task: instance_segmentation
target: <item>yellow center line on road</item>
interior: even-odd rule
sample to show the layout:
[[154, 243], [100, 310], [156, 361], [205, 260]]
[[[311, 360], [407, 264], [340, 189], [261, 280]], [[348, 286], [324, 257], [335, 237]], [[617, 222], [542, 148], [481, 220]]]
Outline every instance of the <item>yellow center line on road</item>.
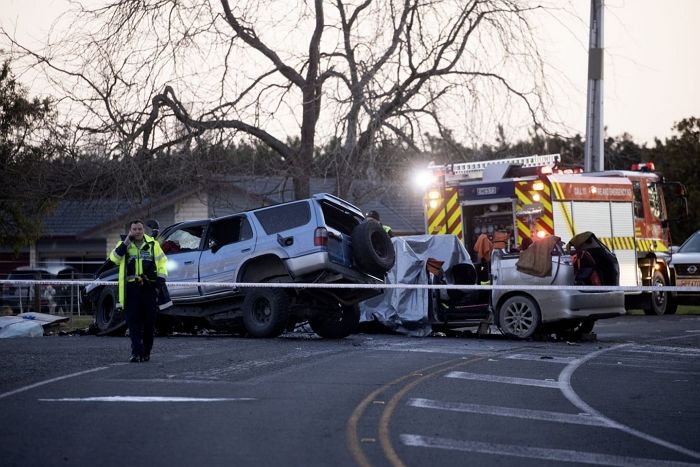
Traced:
[[423, 375], [406, 385], [392, 397], [386, 405], [379, 422], [379, 437], [381, 445], [386, 457], [394, 467], [406, 467], [394, 449], [390, 438], [389, 423], [395, 409], [399, 402], [406, 394], [409, 391], [419, 384], [440, 374], [448, 370], [451, 370], [457, 367], [487, 359], [486, 355], [461, 361], [449, 367], [436, 370], [429, 374]]
[[467, 360], [462, 358], [436, 364], [414, 371], [398, 378], [374, 390], [358, 404], [349, 418], [346, 428], [346, 434], [347, 446], [358, 465], [362, 467], [368, 467], [372, 466], [362, 448], [362, 440], [375, 439], [367, 436], [361, 439], [358, 433], [358, 424], [368, 407], [375, 402], [379, 395], [393, 387], [401, 384], [410, 379], [410, 381], [386, 403], [379, 424], [379, 435], [380, 443], [387, 459], [394, 467], [404, 467], [403, 463], [394, 450], [389, 439], [389, 420], [398, 402], [410, 389], [440, 373], [477, 361], [485, 359], [493, 355], [475, 357]]

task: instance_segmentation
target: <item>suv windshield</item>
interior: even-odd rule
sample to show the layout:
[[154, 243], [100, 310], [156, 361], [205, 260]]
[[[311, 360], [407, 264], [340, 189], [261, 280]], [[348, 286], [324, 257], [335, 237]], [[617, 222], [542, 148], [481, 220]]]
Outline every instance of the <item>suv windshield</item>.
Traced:
[[696, 232], [679, 248], [678, 252], [687, 253], [700, 253], [700, 232]]

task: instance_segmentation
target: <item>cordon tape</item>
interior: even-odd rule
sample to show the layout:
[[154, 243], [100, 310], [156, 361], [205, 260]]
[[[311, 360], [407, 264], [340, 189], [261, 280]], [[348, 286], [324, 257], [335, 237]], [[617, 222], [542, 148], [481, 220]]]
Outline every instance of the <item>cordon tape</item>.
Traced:
[[[529, 284], [489, 285], [423, 284], [381, 284], [317, 283], [299, 283], [265, 282], [259, 283], [243, 282], [215, 282], [180, 281], [176, 282], [167, 282], [168, 288], [201, 286], [206, 287], [253, 288], [332, 289], [407, 289], [460, 290], [581, 290], [593, 292], [615, 291], [632, 292], [685, 292], [695, 293], [700, 292], [700, 286], [587, 286], [575, 285], [568, 286], [556, 285], [533, 285]], [[25, 286], [38, 285], [76, 285], [80, 286], [95, 285], [100, 285], [114, 286], [118, 285], [118, 281], [82, 280], [6, 280], [0, 280], [1, 285]]]

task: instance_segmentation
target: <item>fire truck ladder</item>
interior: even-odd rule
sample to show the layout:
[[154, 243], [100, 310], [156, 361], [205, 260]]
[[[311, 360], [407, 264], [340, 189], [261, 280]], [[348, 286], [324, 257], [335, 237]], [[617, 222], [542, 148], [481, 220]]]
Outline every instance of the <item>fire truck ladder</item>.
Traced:
[[468, 162], [452, 164], [448, 164], [443, 166], [435, 166], [430, 164], [429, 168], [442, 168], [447, 172], [456, 175], [466, 176], [469, 178], [481, 178], [484, 170], [487, 166], [499, 165], [503, 164], [514, 165], [522, 167], [537, 167], [550, 165], [551, 166], [556, 165], [560, 160], [560, 154], [550, 154], [546, 155], [536, 155], [495, 160]]

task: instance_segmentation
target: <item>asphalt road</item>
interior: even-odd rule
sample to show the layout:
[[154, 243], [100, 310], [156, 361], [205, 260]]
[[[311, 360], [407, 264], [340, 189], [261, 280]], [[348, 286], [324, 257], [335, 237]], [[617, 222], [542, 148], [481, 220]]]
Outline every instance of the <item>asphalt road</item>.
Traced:
[[128, 338], [74, 336], [0, 340], [0, 465], [5, 466], [255, 466], [330, 466], [555, 465], [576, 463], [606, 465], [700, 465], [700, 406], [697, 395], [700, 378], [700, 316], [627, 316], [597, 323], [595, 342], [513, 341], [499, 335], [419, 338], [360, 334], [338, 341], [325, 341], [309, 333], [292, 333], [270, 341], [227, 336], [157, 338], [150, 363], [128, 364]]

